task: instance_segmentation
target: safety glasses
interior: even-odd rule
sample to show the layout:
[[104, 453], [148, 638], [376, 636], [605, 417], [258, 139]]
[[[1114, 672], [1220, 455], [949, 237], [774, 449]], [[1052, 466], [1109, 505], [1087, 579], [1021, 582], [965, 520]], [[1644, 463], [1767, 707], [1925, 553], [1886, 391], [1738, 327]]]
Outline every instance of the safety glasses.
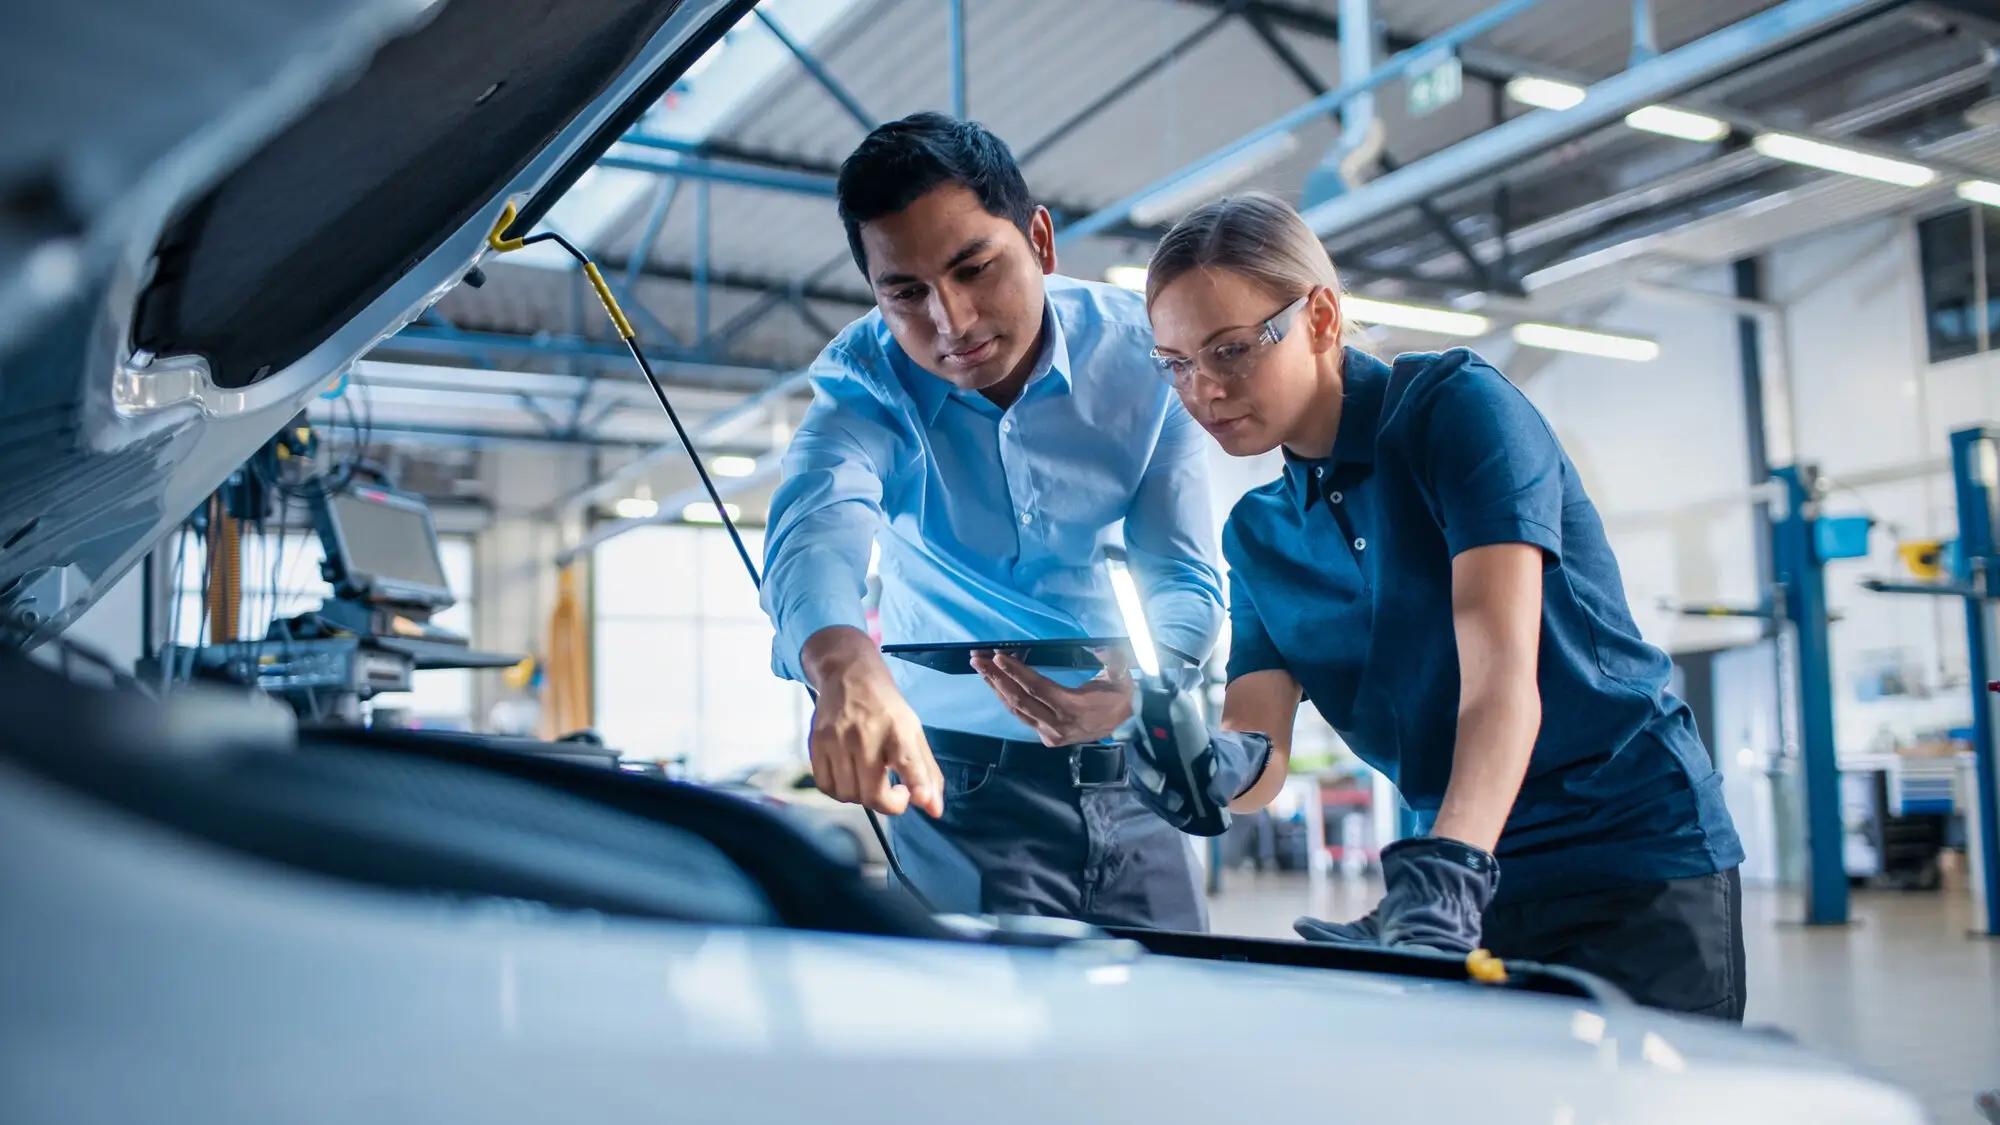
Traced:
[[1286, 338], [1301, 311], [1314, 293], [1315, 289], [1298, 298], [1261, 323], [1230, 329], [1231, 335], [1201, 348], [1192, 356], [1162, 354], [1156, 347], [1150, 354], [1162, 374], [1181, 393], [1191, 391], [1197, 370], [1226, 385], [1239, 381], [1254, 371], [1266, 350]]

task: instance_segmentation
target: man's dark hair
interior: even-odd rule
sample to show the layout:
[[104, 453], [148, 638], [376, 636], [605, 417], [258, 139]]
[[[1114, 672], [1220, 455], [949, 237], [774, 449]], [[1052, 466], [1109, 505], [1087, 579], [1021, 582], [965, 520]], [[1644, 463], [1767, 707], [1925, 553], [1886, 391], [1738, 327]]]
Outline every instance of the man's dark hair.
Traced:
[[842, 163], [837, 180], [838, 209], [855, 262], [866, 276], [868, 268], [859, 232], [863, 223], [902, 211], [928, 192], [946, 184], [959, 184], [972, 191], [989, 214], [1010, 220], [1026, 234], [1037, 206], [1007, 145], [983, 126], [935, 112], [921, 112], [876, 127]]

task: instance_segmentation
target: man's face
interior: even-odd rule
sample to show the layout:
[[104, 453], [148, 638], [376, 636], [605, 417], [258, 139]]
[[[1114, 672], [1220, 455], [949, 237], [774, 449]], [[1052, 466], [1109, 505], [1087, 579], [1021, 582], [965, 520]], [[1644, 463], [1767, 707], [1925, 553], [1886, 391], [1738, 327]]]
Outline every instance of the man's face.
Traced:
[[863, 223], [859, 229], [871, 285], [893, 337], [908, 356], [922, 368], [962, 389], [983, 391], [1024, 375], [1035, 361], [1044, 310], [1044, 276], [1055, 269], [1052, 222], [1046, 209], [1038, 208], [1026, 236], [1010, 220], [987, 213], [971, 189], [949, 183], [924, 194], [903, 211]]

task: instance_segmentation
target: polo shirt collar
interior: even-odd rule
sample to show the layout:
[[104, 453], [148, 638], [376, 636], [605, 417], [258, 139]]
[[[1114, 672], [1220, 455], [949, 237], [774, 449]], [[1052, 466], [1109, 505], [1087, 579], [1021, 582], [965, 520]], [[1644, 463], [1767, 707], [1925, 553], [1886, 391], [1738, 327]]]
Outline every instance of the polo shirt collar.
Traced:
[[[1373, 356], [1350, 347], [1344, 350], [1342, 409], [1335, 442], [1327, 458], [1302, 458], [1285, 449], [1284, 454], [1286, 475], [1303, 508], [1310, 509], [1317, 500], [1331, 470], [1340, 465], [1372, 465], [1384, 396], [1391, 371], [1389, 366]], [[1317, 489], [1313, 483], [1316, 470], [1322, 483]]]
[[[1042, 331], [1043, 345], [1035, 367], [1024, 386], [1023, 393], [1045, 377], [1052, 379], [1060, 391], [1066, 392], [1073, 387], [1072, 365], [1064, 329], [1054, 310], [1054, 303], [1045, 298]], [[947, 381], [931, 373], [912, 361], [897, 347], [897, 351], [908, 371], [906, 382], [925, 425], [934, 424], [945, 403], [955, 394], [977, 396], [979, 392], [962, 392]]]

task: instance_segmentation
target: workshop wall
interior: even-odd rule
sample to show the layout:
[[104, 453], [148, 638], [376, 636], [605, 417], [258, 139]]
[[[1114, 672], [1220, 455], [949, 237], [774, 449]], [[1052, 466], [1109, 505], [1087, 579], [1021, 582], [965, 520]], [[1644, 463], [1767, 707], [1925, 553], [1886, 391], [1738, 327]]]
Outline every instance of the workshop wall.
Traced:
[[[1498, 361], [1550, 420], [1600, 511], [1620, 563], [1630, 604], [1644, 635], [1672, 652], [1719, 648], [1754, 640], [1758, 627], [1742, 620], [1685, 617], [1672, 606], [1694, 603], [1750, 604], [1756, 602], [1756, 537], [1746, 492], [1750, 484], [1735, 318], [1728, 310], [1675, 299], [1637, 297], [1619, 301], [1591, 322], [1600, 328], [1654, 337], [1662, 344], [1661, 358], [1648, 364], [1518, 350]], [[1729, 274], [1718, 268], [1674, 279], [1677, 287], [1719, 294], [1729, 293]]]
[[1876, 595], [1857, 588], [1862, 577], [1904, 574], [1894, 549], [1898, 540], [1954, 536], [1956, 516], [1948, 467], [1949, 431], [2000, 417], [2000, 363], [1990, 354], [1932, 366], [1923, 329], [1923, 294], [1913, 220], [1893, 217], [1791, 245], [1771, 255], [1771, 296], [1788, 308], [1787, 344], [1793, 364], [1796, 438], [1802, 458], [1818, 462], [1840, 488], [1826, 503], [1827, 511], [1867, 513], [1879, 521], [1869, 558], [1832, 564], [1828, 572], [1828, 606], [1840, 618], [1833, 628], [1837, 736], [1843, 753], [1862, 751], [1880, 740], [1969, 721], [1963, 622], [1959, 605], [1941, 600]]
[[[1902, 574], [1894, 546], [1901, 539], [1953, 536], [1955, 515], [1946, 460], [1950, 430], [2000, 416], [2000, 357], [1989, 355], [1931, 365], [1923, 330], [1923, 297], [1912, 218], [1892, 217], [1786, 245], [1766, 256], [1766, 297], [1787, 310], [1782, 332], [1766, 332], [1766, 367], [1791, 393], [1769, 407], [1773, 456], [1818, 463], [1837, 486], [1825, 510], [1870, 514], [1879, 521], [1870, 557], [1829, 566], [1839, 743], [1844, 753], [1863, 752], [1877, 741], [1968, 721], [1963, 626], [1955, 603], [1869, 594], [1857, 586], [1862, 577]], [[1635, 615], [1648, 638], [1680, 653], [1750, 643], [1759, 632], [1756, 623], [1681, 617], [1660, 607], [1663, 602], [1752, 604], [1760, 598], [1755, 570], [1762, 530], [1751, 517], [1736, 317], [1730, 310], [1641, 293], [1610, 304], [1593, 323], [1654, 337], [1664, 346], [1658, 362], [1635, 364], [1564, 355], [1541, 364], [1527, 351], [1499, 361], [1551, 420], [1603, 513]], [[1676, 287], [1729, 293], [1727, 269], [1701, 269], [1672, 279]]]
[[[567, 528], [573, 538], [565, 540], [566, 528], [548, 518], [547, 505], [583, 482], [588, 463], [577, 452], [510, 449], [484, 457], [481, 466], [481, 484], [494, 506], [494, 519], [476, 539], [476, 617], [472, 636], [480, 649], [542, 656], [555, 595], [556, 571], [553, 560], [566, 541], [573, 541], [578, 528]], [[498, 714], [504, 727], [526, 726], [508, 733], [531, 733], [533, 716], [522, 709], [520, 694], [509, 689], [498, 673], [480, 673], [475, 680], [474, 712], [483, 725], [492, 725], [497, 704], [510, 703]]]

